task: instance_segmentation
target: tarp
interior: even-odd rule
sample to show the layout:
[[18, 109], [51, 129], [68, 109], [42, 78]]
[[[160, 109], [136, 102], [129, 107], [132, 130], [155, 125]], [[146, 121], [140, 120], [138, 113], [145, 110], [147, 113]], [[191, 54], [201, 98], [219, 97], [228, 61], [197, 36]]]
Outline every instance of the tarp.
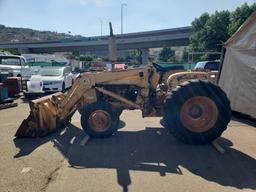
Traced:
[[256, 12], [252, 14], [252, 15], [225, 44], [226, 52], [224, 59], [221, 75], [219, 83], [220, 87], [226, 92], [231, 102], [231, 106], [232, 110], [248, 115], [252, 117], [256, 118]]

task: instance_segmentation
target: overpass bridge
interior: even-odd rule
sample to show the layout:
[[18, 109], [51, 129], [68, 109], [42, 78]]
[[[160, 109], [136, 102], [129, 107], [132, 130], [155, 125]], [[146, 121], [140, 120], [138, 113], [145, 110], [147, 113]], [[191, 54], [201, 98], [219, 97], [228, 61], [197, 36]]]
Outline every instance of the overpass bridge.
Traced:
[[[184, 46], [188, 45], [190, 38], [192, 34], [192, 28], [188, 26], [189, 27], [184, 27], [169, 29], [150, 31], [145, 32], [129, 33], [120, 35], [116, 35], [117, 50], [121, 50], [140, 49], [142, 52], [142, 57], [143, 63], [147, 62], [149, 55], [149, 48], [156, 48], [178, 46]], [[13, 43], [0, 43], [0, 48], [14, 48], [18, 50], [23, 53], [43, 53], [66, 52], [75, 52], [86, 53], [107, 52], [108, 48], [108, 36], [96, 36], [94, 37], [83, 38], [77, 39], [66, 39], [50, 41], [23, 42]]]

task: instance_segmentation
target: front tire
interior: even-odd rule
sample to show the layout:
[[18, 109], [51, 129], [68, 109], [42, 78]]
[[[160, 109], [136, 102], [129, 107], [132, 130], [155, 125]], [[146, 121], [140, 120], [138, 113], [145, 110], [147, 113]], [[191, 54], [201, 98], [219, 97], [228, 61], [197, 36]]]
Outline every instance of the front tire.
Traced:
[[231, 118], [231, 114], [230, 103], [225, 93], [218, 87], [206, 81], [197, 80], [193, 80], [182, 84], [175, 89], [167, 95], [164, 105], [164, 111], [163, 122], [164, 126], [168, 128], [173, 135], [180, 140], [185, 143], [192, 144], [206, 144], [211, 142], [220, 136], [226, 128]]
[[118, 127], [119, 121], [119, 119], [116, 113], [111, 104], [110, 104], [106, 102], [96, 102], [84, 107], [83, 110], [81, 117], [81, 123], [82, 127], [86, 134], [90, 135], [92, 137], [99, 138], [103, 138], [111, 136], [115, 132], [116, 132]]

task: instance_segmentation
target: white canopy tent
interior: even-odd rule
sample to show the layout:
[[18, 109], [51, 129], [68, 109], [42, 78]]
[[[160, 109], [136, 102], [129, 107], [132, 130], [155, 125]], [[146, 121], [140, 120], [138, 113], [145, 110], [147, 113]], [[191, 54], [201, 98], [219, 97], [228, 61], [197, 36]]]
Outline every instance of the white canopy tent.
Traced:
[[246, 21], [230, 39], [225, 43], [226, 53], [224, 58], [222, 70], [219, 83], [220, 87], [226, 92], [231, 102], [232, 111], [236, 111], [250, 116], [256, 119], [256, 11]]

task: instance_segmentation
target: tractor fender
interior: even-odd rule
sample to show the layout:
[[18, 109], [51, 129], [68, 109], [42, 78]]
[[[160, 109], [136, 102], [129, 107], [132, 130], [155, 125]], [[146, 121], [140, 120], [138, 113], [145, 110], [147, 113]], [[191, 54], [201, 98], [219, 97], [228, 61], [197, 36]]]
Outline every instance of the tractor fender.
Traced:
[[182, 83], [193, 79], [206, 80], [211, 81], [212, 75], [211, 73], [203, 72], [178, 72], [180, 73], [175, 73], [169, 76], [167, 80], [167, 86], [169, 90], [171, 90], [178, 86], [178, 85]]

